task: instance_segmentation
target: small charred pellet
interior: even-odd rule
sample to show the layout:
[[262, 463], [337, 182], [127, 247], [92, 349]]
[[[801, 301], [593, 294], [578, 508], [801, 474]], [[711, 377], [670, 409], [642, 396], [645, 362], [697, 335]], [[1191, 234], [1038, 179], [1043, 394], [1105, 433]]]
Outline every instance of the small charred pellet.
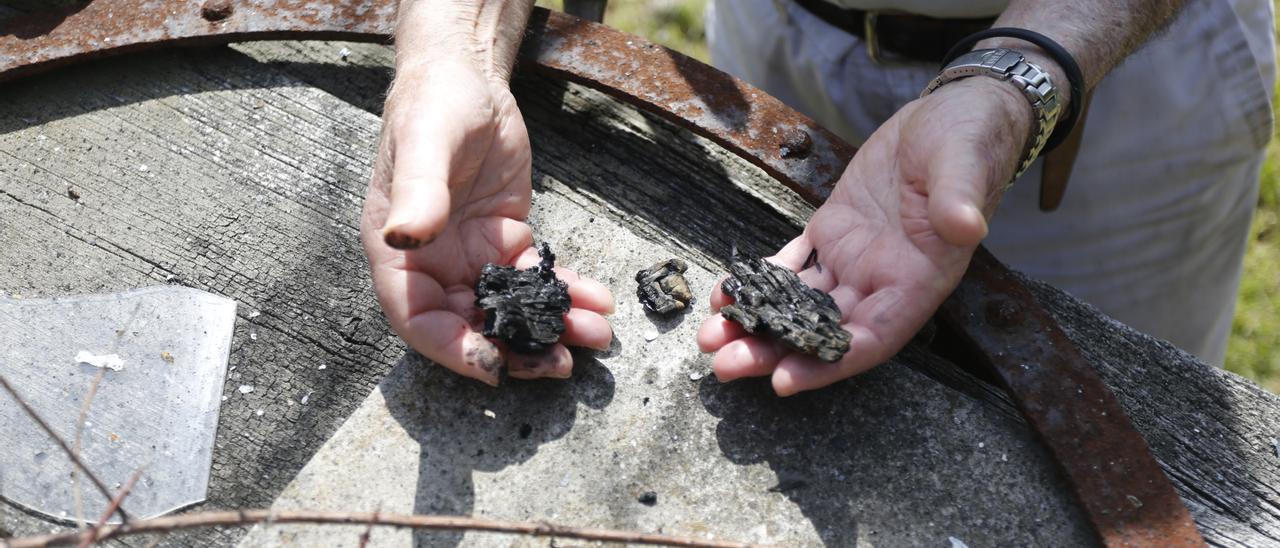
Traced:
[[692, 300], [692, 294], [685, 279], [682, 274], [687, 270], [687, 265], [683, 260], [673, 258], [655, 264], [649, 268], [638, 271], [635, 278], [638, 283], [637, 294], [641, 303], [650, 311], [659, 314], [664, 314], [685, 310]]

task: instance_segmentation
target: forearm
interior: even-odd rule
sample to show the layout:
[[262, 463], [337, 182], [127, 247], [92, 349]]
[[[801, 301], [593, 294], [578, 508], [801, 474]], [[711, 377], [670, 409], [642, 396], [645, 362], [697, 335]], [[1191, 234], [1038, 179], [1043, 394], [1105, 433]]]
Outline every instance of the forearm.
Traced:
[[[1084, 76], [1084, 91], [1090, 91], [1117, 65], [1151, 36], [1170, 22], [1183, 4], [1183, 0], [1012, 0], [996, 22], [994, 26], [1023, 28], [1041, 33], [1058, 42], [1074, 57]], [[1049, 70], [1063, 98], [1070, 102], [1076, 99], [1066, 96], [1068, 89], [1065, 75], [1060, 68], [1034, 46], [1015, 39], [997, 38], [982, 42], [979, 47], [1007, 47], [1027, 52], [1031, 58]]]
[[414, 72], [435, 62], [463, 60], [474, 63], [493, 81], [505, 83], [509, 78], [533, 4], [533, 0], [401, 0], [396, 29], [396, 68], [398, 73]]

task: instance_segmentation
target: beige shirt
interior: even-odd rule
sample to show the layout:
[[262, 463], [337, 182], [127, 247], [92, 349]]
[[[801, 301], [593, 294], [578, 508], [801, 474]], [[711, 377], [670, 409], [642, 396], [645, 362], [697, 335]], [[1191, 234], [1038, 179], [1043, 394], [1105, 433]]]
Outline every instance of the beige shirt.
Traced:
[[831, 3], [849, 9], [895, 11], [904, 12], [941, 18], [976, 18], [996, 16], [1007, 7], [1009, 0], [845, 0], [826, 0]]

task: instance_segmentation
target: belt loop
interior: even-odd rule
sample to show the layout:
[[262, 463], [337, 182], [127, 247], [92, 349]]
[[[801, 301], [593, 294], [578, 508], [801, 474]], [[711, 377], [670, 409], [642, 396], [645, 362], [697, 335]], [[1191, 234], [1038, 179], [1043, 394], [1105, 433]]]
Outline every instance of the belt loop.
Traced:
[[864, 39], [867, 55], [874, 65], [882, 65], [882, 59], [878, 31], [878, 19], [880, 11], [869, 10], [864, 13], [863, 21], [864, 31]]

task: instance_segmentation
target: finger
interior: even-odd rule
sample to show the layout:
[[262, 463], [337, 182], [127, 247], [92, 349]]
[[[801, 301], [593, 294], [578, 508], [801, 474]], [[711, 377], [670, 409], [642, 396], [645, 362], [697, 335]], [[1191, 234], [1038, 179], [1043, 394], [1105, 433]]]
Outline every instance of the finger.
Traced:
[[523, 379], [548, 378], [569, 378], [571, 374], [573, 363], [571, 354], [563, 344], [555, 344], [541, 353], [533, 354], [524, 354], [512, 353], [509, 358], [508, 369], [508, 375], [514, 378]]
[[710, 299], [711, 310], [713, 313], [718, 312], [722, 307], [733, 303], [732, 297], [726, 294], [723, 290], [722, 284], [730, 276], [723, 276], [714, 284]]
[[813, 253], [814, 247], [806, 235], [802, 235], [794, 238], [789, 242], [773, 256], [766, 259], [774, 263], [796, 272], [805, 269], [804, 264], [811, 254]]
[[745, 377], [765, 376], [771, 374], [786, 352], [773, 342], [756, 337], [747, 336], [733, 341], [723, 346], [715, 355], [712, 366], [715, 374], [720, 382], [727, 382]]
[[[574, 307], [588, 310], [601, 314], [612, 314], [615, 310], [615, 302], [612, 293], [608, 287], [593, 279], [581, 277], [573, 270], [562, 267], [555, 267], [555, 271], [558, 278], [566, 282], [571, 300]], [[515, 262], [516, 268], [527, 269], [539, 263], [540, 259], [534, 247], [529, 247], [519, 255]]]
[[472, 327], [467, 318], [448, 310], [453, 295], [447, 294], [435, 279], [422, 273], [383, 265], [372, 270], [377, 297], [392, 328], [404, 341], [425, 357], [459, 374], [496, 386], [499, 381], [498, 373], [503, 361], [501, 351]]
[[472, 329], [463, 318], [451, 312], [433, 309], [410, 318], [401, 329], [397, 330], [402, 338], [425, 357], [459, 374], [482, 381], [492, 386], [497, 386], [499, 381], [498, 373], [503, 361], [501, 353], [494, 344]]
[[562, 344], [569, 346], [584, 347], [602, 351], [609, 349], [613, 336], [612, 329], [607, 319], [595, 312], [578, 308], [572, 308], [564, 317], [566, 329], [560, 340]]
[[[592, 311], [603, 315], [612, 314], [615, 310], [615, 302], [612, 293], [608, 287], [593, 279], [578, 277], [574, 273], [575, 280], [567, 283], [570, 296], [574, 307]], [[557, 276], [561, 275], [561, 269], [557, 269]]]
[[851, 321], [842, 327], [851, 334], [849, 350], [839, 362], [827, 363], [808, 356], [794, 355], [779, 362], [772, 379], [774, 390], [781, 396], [787, 396], [803, 391], [820, 388], [868, 370], [890, 358], [909, 341], [924, 323], [940, 301], [926, 296], [928, 292], [922, 289], [910, 291], [916, 298], [904, 299], [906, 292], [900, 288], [889, 288], [876, 292], [859, 302], [850, 316]]
[[744, 328], [739, 324], [725, 318], [719, 314], [714, 314], [705, 320], [697, 333], [696, 340], [701, 352], [715, 352], [725, 345], [748, 335]]
[[787, 397], [803, 391], [818, 389], [848, 378], [873, 367], [879, 362], [868, 363], [866, 360], [848, 359], [835, 363], [828, 363], [811, 356], [793, 353], [779, 361], [772, 375], [771, 384], [778, 396]]
[[931, 225], [942, 239], [956, 246], [972, 246], [977, 244], [987, 235], [988, 227], [984, 213], [987, 203], [987, 194], [992, 185], [992, 170], [987, 164], [990, 154], [958, 139], [940, 148], [930, 156], [927, 174], [929, 193], [928, 215]]
[[445, 228], [451, 208], [451, 196], [449, 182], [452, 151], [444, 140], [421, 140], [407, 133], [390, 145], [396, 147], [390, 186], [390, 201], [386, 223], [382, 229], [383, 239], [388, 246], [398, 249], [415, 249], [429, 242]]
[[820, 272], [816, 266], [799, 272], [798, 276], [806, 285], [824, 292], [830, 292], [835, 288], [837, 281], [832, 270], [828, 268], [823, 268]]

